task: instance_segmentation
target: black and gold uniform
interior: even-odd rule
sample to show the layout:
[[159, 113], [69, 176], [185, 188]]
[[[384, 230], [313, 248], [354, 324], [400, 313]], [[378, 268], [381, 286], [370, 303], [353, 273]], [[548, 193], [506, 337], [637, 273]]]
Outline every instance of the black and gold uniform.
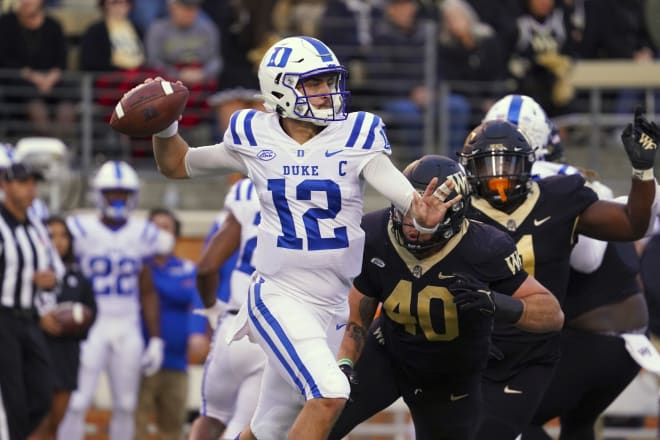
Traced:
[[[519, 207], [509, 214], [494, 208], [484, 199], [474, 197], [469, 217], [494, 226], [510, 235], [515, 242], [526, 272], [533, 276], [554, 294], [562, 305], [566, 295], [570, 270], [570, 253], [576, 241], [575, 226], [580, 213], [587, 207], [597, 200], [597, 195], [590, 189], [584, 186], [584, 178], [577, 174], [566, 176], [552, 176], [537, 182], [531, 182], [528, 196]], [[546, 358], [552, 363], [556, 361], [558, 352], [558, 333], [532, 333], [523, 331], [510, 324], [496, 322], [492, 341], [505, 355], [504, 360], [490, 360], [487, 375], [491, 379], [497, 381], [505, 381], [528, 364], [530, 360]]]
[[601, 264], [594, 272], [586, 274], [571, 270], [566, 300], [563, 305], [567, 322], [561, 334], [561, 357], [554, 376], [532, 421], [532, 426], [524, 431], [523, 438], [531, 440], [550, 440], [541, 426], [555, 417], [560, 417], [561, 433], [560, 438], [594, 440], [594, 425], [597, 418], [616, 398], [636, 376], [641, 368], [631, 357], [620, 334], [644, 332], [647, 324], [647, 306], [637, 278], [641, 264], [633, 242], [609, 242]]
[[417, 439], [470, 439], [474, 435], [482, 408], [481, 374], [487, 362], [493, 319], [475, 310], [463, 311], [458, 309], [448, 288], [457, 274], [468, 274], [485, 282], [494, 290], [511, 296], [527, 278], [514, 244], [510, 237], [490, 226], [463, 219], [456, 233], [438, 250], [423, 258], [417, 257], [397, 241], [390, 210], [385, 209], [365, 215], [362, 226], [367, 235], [361, 274], [354, 281], [354, 286], [365, 295], [379, 300], [382, 304], [381, 315], [371, 326], [363, 353], [356, 367], [359, 383], [353, 386], [352, 395], [329, 438], [341, 439], [355, 426], [402, 397], [410, 409], [415, 426]]
[[[461, 155], [475, 193], [468, 217], [489, 224], [510, 235], [516, 243], [524, 269], [555, 295], [561, 305], [566, 293], [570, 267], [570, 254], [577, 238], [575, 229], [580, 215], [586, 208], [598, 200], [596, 193], [585, 186], [585, 181], [581, 175], [553, 176], [534, 183], [531, 179], [531, 167], [534, 160], [534, 153], [524, 135], [512, 124], [506, 121], [490, 121], [482, 124], [469, 135]], [[490, 359], [485, 372], [483, 389], [486, 415], [476, 438], [482, 440], [513, 440], [528, 425], [549, 383], [559, 358], [559, 332], [545, 333], [531, 333], [523, 331], [510, 324], [496, 321], [491, 343], [501, 351], [502, 356]]]

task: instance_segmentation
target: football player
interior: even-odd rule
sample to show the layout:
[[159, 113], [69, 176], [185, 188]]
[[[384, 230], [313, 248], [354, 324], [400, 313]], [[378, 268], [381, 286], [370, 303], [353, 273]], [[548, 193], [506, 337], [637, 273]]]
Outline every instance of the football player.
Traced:
[[[468, 220], [464, 218], [470, 202], [469, 187], [462, 166], [447, 157], [428, 155], [408, 165], [404, 173], [416, 189], [422, 191], [433, 178], [455, 180], [455, 190], [450, 197], [460, 194], [463, 198], [448, 213], [441, 227], [434, 234], [420, 234], [411, 224], [411, 218], [394, 207], [370, 213], [363, 218], [362, 226], [367, 235], [362, 269], [349, 294], [350, 316], [339, 352], [340, 366], [354, 382], [350, 399], [330, 434], [330, 439], [341, 439], [355, 426], [402, 397], [411, 410], [417, 440], [473, 439], [482, 410], [481, 375], [488, 357], [490, 336], [494, 317], [533, 332], [558, 331], [563, 324], [563, 315], [556, 298], [533, 278], [523, 271], [519, 256], [511, 237], [491, 226]], [[381, 314], [369, 330], [379, 302], [383, 304]]]
[[345, 88], [347, 73], [330, 48], [312, 37], [298, 36], [282, 39], [267, 50], [260, 64], [258, 74], [266, 111], [242, 110], [234, 113], [221, 144], [192, 149], [178, 134], [176, 122], [153, 137], [154, 154], [160, 171], [170, 178], [184, 178], [235, 170], [248, 175], [253, 182], [262, 209], [254, 260], [256, 271], [246, 304], [241, 308], [230, 336], [238, 339], [247, 334], [261, 345], [268, 357], [257, 407], [249, 428], [241, 434], [241, 439], [324, 439], [351, 392], [348, 381], [335, 362], [335, 353], [327, 341], [327, 335], [337, 333], [347, 318], [348, 308], [346, 299], [352, 280], [360, 270], [365, 233], [360, 228], [365, 180], [394, 203], [400, 211], [411, 215], [417, 230], [434, 232], [449, 208], [460, 200], [446, 197], [454, 183], [432, 181], [421, 197], [389, 159], [391, 151], [381, 118], [369, 112], [347, 113], [348, 93]]
[[[216, 328], [212, 348], [207, 358], [202, 383], [202, 404], [199, 417], [193, 422], [189, 440], [234, 439], [249, 422], [254, 412], [266, 358], [260, 347], [245, 338], [227, 345], [225, 338], [235, 319], [238, 311], [246, 299], [251, 276], [255, 269], [252, 260], [257, 240], [257, 227], [260, 221], [259, 202], [250, 179], [242, 179], [231, 187], [225, 199], [224, 208], [227, 212], [220, 228], [212, 237], [200, 260], [197, 273], [198, 289], [203, 300], [211, 326]], [[231, 274], [230, 295], [227, 305], [219, 300], [216, 294], [219, 281], [219, 269], [238, 251], [238, 258]]]
[[[109, 430], [110, 439], [129, 439], [134, 437], [134, 416], [141, 372], [151, 376], [158, 370], [163, 359], [163, 343], [159, 336], [158, 299], [148, 266], [143, 266], [143, 260], [156, 254], [169, 253], [173, 245], [173, 236], [160, 233], [157, 227], [148, 221], [129, 215], [137, 205], [139, 180], [134, 168], [122, 161], [108, 161], [102, 165], [96, 174], [93, 183], [100, 214], [77, 215], [67, 218], [67, 224], [75, 239], [74, 253], [83, 273], [92, 282], [98, 308], [97, 318], [81, 348], [81, 362], [77, 389], [72, 395], [68, 410], [58, 433], [58, 438], [75, 440], [84, 438], [84, 418], [95, 394], [100, 373], [104, 370], [108, 375], [112, 396], [112, 417]], [[140, 315], [141, 311], [150, 337], [146, 350], [143, 343]]]
[[[566, 323], [561, 335], [561, 356], [551, 383], [548, 387], [529, 427], [524, 430], [523, 439], [551, 439], [542, 427], [551, 418], [560, 417], [560, 438], [594, 439], [594, 425], [597, 418], [635, 377], [640, 368], [628, 352], [625, 339], [632, 333], [634, 339], [651, 344], [642, 334], [647, 324], [647, 306], [637, 280], [640, 262], [632, 242], [606, 242], [580, 235], [570, 257], [571, 268], [566, 297], [562, 306], [566, 316]], [[525, 96], [509, 95], [495, 103], [484, 119], [505, 119], [517, 125], [523, 132], [541, 133], [550, 125], [550, 135], [546, 143], [541, 143], [535, 151], [536, 159], [532, 167], [533, 178], [538, 179], [558, 174], [588, 173], [563, 163], [558, 163], [562, 155], [561, 140], [554, 126], [534, 99]], [[589, 179], [586, 184], [597, 193], [600, 199], [613, 199], [612, 191], [597, 180]], [[659, 195], [656, 190], [656, 201]]]
[[[622, 133], [622, 140], [633, 167], [633, 180], [627, 205], [597, 199], [594, 191], [585, 186], [584, 178], [580, 174], [552, 176], [534, 183], [531, 178], [531, 166], [535, 159], [534, 152], [525, 135], [508, 121], [498, 120], [484, 122], [467, 137], [461, 156], [475, 192], [470, 217], [493, 225], [510, 234], [516, 242], [527, 272], [532, 274], [556, 296], [561, 304], [565, 298], [570, 266], [569, 258], [578, 233], [604, 240], [630, 241], [640, 238], [648, 228], [655, 191], [653, 168], [660, 133], [655, 125], [636, 112], [634, 120]], [[559, 332], [530, 333], [496, 320], [493, 342], [504, 354], [503, 359], [491, 359], [485, 372], [484, 391], [487, 415], [476, 438], [514, 439], [531, 419], [553, 372], [559, 356]]]

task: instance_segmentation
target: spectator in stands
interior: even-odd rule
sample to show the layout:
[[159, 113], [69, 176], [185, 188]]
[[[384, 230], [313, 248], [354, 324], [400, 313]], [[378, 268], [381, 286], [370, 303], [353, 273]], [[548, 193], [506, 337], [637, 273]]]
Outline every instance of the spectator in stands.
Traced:
[[271, 18], [275, 0], [236, 0], [217, 3], [212, 16], [217, 23], [220, 34], [220, 42], [223, 64], [230, 67], [221, 70], [218, 79], [218, 91], [209, 98], [209, 104], [215, 107], [218, 126], [217, 141], [227, 129], [231, 115], [239, 109], [251, 108], [263, 110], [262, 101], [259, 90], [259, 85], [256, 73], [259, 62], [265, 50], [273, 43], [273, 28]]
[[200, 12], [201, 0], [168, 0], [169, 16], [156, 21], [149, 26], [146, 37], [148, 61], [149, 65], [161, 71], [168, 77], [180, 80], [188, 86], [194, 86], [215, 80], [222, 66], [222, 60], [220, 55], [218, 30], [214, 23]]
[[146, 33], [150, 25], [157, 19], [167, 16], [167, 0], [137, 0], [130, 13], [131, 19], [142, 34]]
[[575, 53], [571, 38], [571, 25], [563, 8], [555, 4], [555, 0], [524, 0], [523, 14], [516, 19], [517, 31], [509, 64], [509, 75], [517, 81], [517, 93], [528, 95], [536, 99], [551, 117], [568, 111], [574, 95], [574, 91], [567, 76], [572, 64], [571, 56]]
[[88, 279], [84, 277], [77, 267], [73, 253], [73, 238], [63, 218], [57, 217], [51, 217], [45, 220], [50, 238], [54, 247], [65, 265], [66, 272], [61, 282], [54, 291], [42, 292], [40, 299], [40, 308], [45, 312], [41, 314], [40, 323], [46, 337], [46, 342], [49, 349], [52, 365], [51, 371], [53, 377], [54, 391], [50, 410], [36, 431], [30, 438], [34, 440], [55, 440], [58, 427], [65, 414], [72, 391], [77, 388], [77, 379], [80, 360], [80, 344], [87, 336], [87, 332], [77, 336], [61, 335], [61, 327], [52, 314], [48, 311], [58, 303], [69, 302], [79, 302], [85, 304], [96, 314], [96, 302], [92, 287]]
[[7, 101], [17, 106], [18, 112], [10, 116], [14, 117], [20, 115], [26, 116], [30, 123], [29, 129], [31, 134], [52, 135], [67, 139], [74, 133], [76, 112], [74, 104], [67, 94], [61, 77], [67, 66], [67, 45], [61, 25], [54, 19], [47, 15], [42, 0], [21, 0], [16, 3], [14, 10], [0, 17], [0, 68], [17, 70], [18, 76], [11, 78], [3, 78], [1, 81]]
[[[458, 120], [464, 113], [451, 114], [451, 122], [456, 127], [477, 126], [480, 122], [478, 116], [487, 111], [492, 104], [497, 91], [491, 89], [491, 82], [505, 79], [505, 61], [500, 42], [491, 26], [480, 21], [474, 9], [464, 0], [444, 0], [440, 6], [438, 70], [441, 79], [450, 81], [489, 82], [487, 86], [475, 87], [474, 83], [455, 86], [453, 90], [471, 101], [471, 108], [478, 107], [472, 113], [478, 118], [469, 120]], [[450, 146], [455, 150], [450, 153], [450, 157], [455, 157], [454, 153], [459, 151], [464, 136], [460, 139], [450, 139]]]
[[[160, 332], [165, 343], [164, 360], [161, 368], [155, 375], [142, 377], [136, 412], [136, 440], [146, 440], [149, 436], [148, 427], [154, 415], [158, 433], [158, 438], [164, 440], [178, 440], [182, 438], [182, 429], [185, 421], [188, 390], [188, 352], [194, 352], [194, 358], [203, 359], [208, 351], [209, 342], [206, 333], [206, 318], [191, 313], [193, 308], [203, 308], [196, 286], [196, 269], [193, 262], [179, 258], [173, 252], [166, 255], [155, 255], [148, 263], [152, 269], [153, 281], [159, 296]], [[152, 210], [149, 214], [149, 220], [162, 230], [178, 238], [180, 234], [181, 223], [171, 211], [161, 208]], [[148, 336], [144, 327], [143, 332], [146, 341]]]
[[[387, 0], [384, 11], [384, 16], [375, 23], [373, 42], [367, 61], [367, 77], [373, 87], [371, 93], [382, 96], [383, 116], [391, 129], [387, 132], [394, 145], [399, 143], [409, 150], [403, 154], [407, 157], [418, 157], [422, 145], [423, 115], [428, 103], [433, 101], [425, 84], [424, 67], [425, 55], [422, 49], [426, 42], [425, 30], [418, 12], [419, 6], [415, 0]], [[464, 97], [457, 95], [451, 95], [447, 104], [453, 121], [466, 121], [469, 114], [469, 105]], [[450, 128], [450, 148], [459, 148], [462, 144], [468, 128], [452, 124]]]
[[356, 87], [362, 87], [365, 79], [364, 63], [368, 52], [372, 44], [373, 24], [383, 12], [373, 1], [328, 0], [322, 19], [319, 24], [319, 35], [320, 39], [335, 48], [336, 55], [351, 73], [349, 78], [351, 91], [358, 91]]
[[[608, 59], [625, 59], [640, 63], [652, 62], [658, 51], [652, 41], [646, 24], [643, 0], [602, 0], [597, 2], [585, 2], [585, 28], [583, 42], [579, 48], [581, 57], [589, 59], [601, 58]], [[615, 94], [613, 110], [617, 113], [624, 114], [633, 112], [636, 104], [643, 99], [642, 92], [637, 90], [623, 90]]]
[[80, 57], [80, 68], [85, 71], [104, 72], [119, 70], [131, 71], [140, 67], [145, 63], [145, 53], [139, 31], [129, 18], [132, 2], [131, 0], [99, 0], [99, 5], [102, 11], [103, 17], [88, 28], [82, 37]]
[[[218, 28], [199, 8], [203, 0], [168, 0], [169, 16], [151, 23], [146, 36], [147, 54], [148, 65], [157, 70], [167, 79], [182, 81], [190, 91], [187, 107], [189, 111], [179, 123], [183, 128], [197, 127], [208, 111], [207, 97], [217, 88], [217, 77], [223, 65], [219, 46], [220, 42]], [[210, 143], [208, 133], [198, 130], [195, 140], [203, 144]]]

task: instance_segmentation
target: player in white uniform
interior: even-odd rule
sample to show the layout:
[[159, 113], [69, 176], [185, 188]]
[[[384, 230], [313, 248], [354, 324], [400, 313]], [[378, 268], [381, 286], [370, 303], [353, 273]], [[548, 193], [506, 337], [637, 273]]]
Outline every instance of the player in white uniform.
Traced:
[[[68, 226], [75, 238], [74, 253], [84, 275], [92, 281], [98, 307], [97, 318], [81, 348], [81, 360], [77, 390], [73, 393], [67, 412], [58, 432], [58, 439], [75, 440], [84, 438], [84, 418], [95, 394], [100, 373], [105, 370], [109, 378], [113, 404], [109, 434], [112, 440], [132, 439], [134, 435], [134, 414], [141, 373], [154, 374], [159, 368], [163, 358], [163, 342], [159, 337], [158, 298], [152, 283], [150, 270], [142, 264], [144, 259], [173, 245], [162, 241], [172, 240], [167, 234], [161, 234], [156, 226], [146, 220], [129, 216], [130, 211], [136, 206], [139, 181], [136, 172], [125, 162], [110, 161], [102, 165], [93, 180], [101, 214], [77, 215], [67, 219]], [[140, 315], [141, 311], [151, 337], [146, 351], [142, 337]]]
[[289, 37], [278, 42], [264, 54], [258, 74], [267, 112], [244, 109], [233, 114], [222, 144], [192, 149], [178, 134], [176, 122], [153, 137], [155, 157], [160, 171], [170, 178], [185, 178], [231, 170], [243, 172], [253, 181], [261, 206], [261, 219], [254, 259], [256, 270], [246, 303], [239, 311], [233, 331], [235, 340], [247, 334], [264, 349], [268, 358], [262, 381], [258, 405], [249, 427], [241, 433], [240, 439], [324, 439], [349, 396], [349, 382], [337, 365], [326, 335], [342, 332], [347, 316], [347, 294], [353, 279], [361, 269], [364, 235], [360, 227], [365, 180], [372, 185], [401, 211], [412, 216], [421, 232], [435, 231], [449, 208], [461, 198], [446, 200], [454, 183], [449, 180], [436, 189], [437, 179], [432, 180], [423, 195], [419, 196], [405, 177], [389, 160], [390, 147], [381, 118], [368, 112], [347, 113], [346, 71], [329, 48], [321, 41], [308, 37]]
[[[260, 221], [260, 207], [253, 183], [248, 179], [241, 179], [230, 188], [224, 202], [224, 209], [227, 213], [220, 228], [212, 237], [199, 262], [197, 275], [199, 291], [205, 306], [220, 308], [221, 318], [215, 333], [212, 347], [206, 361], [202, 385], [202, 403], [199, 416], [192, 425], [189, 440], [234, 439], [249, 422], [256, 406], [258, 392], [266, 359], [262, 349], [245, 338], [228, 345], [225, 337], [233, 325], [238, 311], [245, 301], [254, 268], [252, 258], [257, 242], [257, 227]], [[231, 278], [230, 296], [227, 304], [216, 300], [219, 269], [236, 251], [240, 250]], [[210, 313], [209, 317], [212, 327], [216, 325], [217, 313]]]

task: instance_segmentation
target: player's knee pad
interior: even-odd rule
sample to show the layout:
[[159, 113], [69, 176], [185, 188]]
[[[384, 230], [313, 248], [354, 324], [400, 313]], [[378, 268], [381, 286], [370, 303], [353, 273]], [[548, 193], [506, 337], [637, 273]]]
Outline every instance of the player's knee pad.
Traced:
[[260, 413], [260, 416], [256, 416], [251, 420], [250, 428], [255, 437], [259, 440], [279, 440], [287, 438], [288, 433], [300, 410], [300, 407], [295, 405], [291, 406], [287, 405], [275, 405]]
[[335, 368], [332, 372], [328, 372], [323, 383], [323, 389], [320, 390], [323, 398], [339, 398], [348, 399], [350, 394], [350, 385], [347, 378], [339, 368]]
[[127, 393], [122, 395], [117, 398], [113, 398], [113, 412], [121, 412], [131, 414], [134, 412], [137, 404], [137, 396], [133, 393]]
[[82, 413], [86, 412], [91, 404], [93, 397], [93, 393], [89, 390], [84, 390], [80, 388], [74, 392], [71, 397], [66, 411]]

